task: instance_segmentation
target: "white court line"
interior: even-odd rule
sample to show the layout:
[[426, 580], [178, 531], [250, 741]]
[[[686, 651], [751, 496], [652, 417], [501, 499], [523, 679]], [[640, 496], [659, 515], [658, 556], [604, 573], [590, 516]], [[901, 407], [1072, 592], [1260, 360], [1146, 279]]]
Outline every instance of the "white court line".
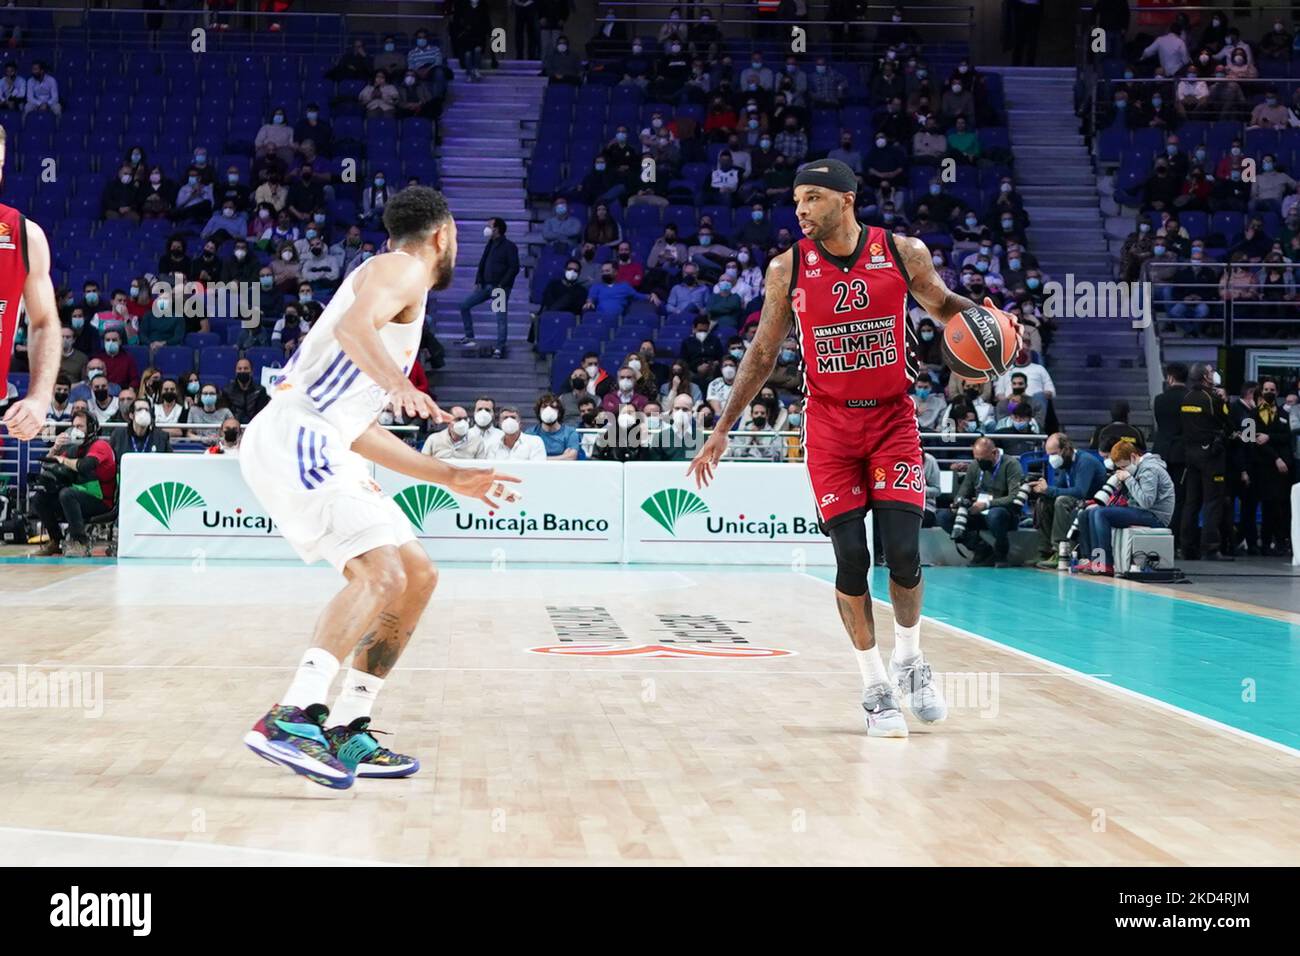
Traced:
[[[397, 665], [396, 671], [415, 673], [461, 672], [513, 672], [535, 674], [639, 674], [656, 673], [677, 675], [720, 674], [735, 676], [840, 676], [859, 678], [858, 673], [849, 668], [830, 670], [746, 670], [742, 668], [704, 669], [684, 665], [683, 669], [655, 668], [589, 668], [463, 667], [459, 666], [437, 667], [405, 666]], [[205, 670], [225, 671], [234, 670], [288, 672], [296, 671], [296, 665], [249, 665], [185, 664], [179, 665], [60, 663], [56, 665], [44, 664], [0, 663], [0, 669], [57, 670]], [[1001, 677], [1051, 678], [1069, 677], [1073, 675], [1035, 672], [1003, 672], [986, 670], [955, 672], [951, 673], [967, 673], [996, 674]], [[1110, 677], [1110, 674], [1093, 674], [1085, 676]], [[749, 663], [748, 659], [737, 659], [741, 665]]]
[[0, 836], [6, 835], [62, 838], [77, 840], [164, 847], [184, 850], [215, 851], [271, 856], [299, 863], [368, 866], [407, 866], [376, 860], [332, 856], [208, 842], [189, 841], [161, 838], [138, 837], [36, 828], [14, 827], [0, 825]]
[[[1252, 733], [1178, 706], [1101, 679], [1112, 675], [1097, 675], [1085, 673], [949, 623], [922, 614], [920, 619], [933, 625], [945, 628], [957, 634], [983, 643], [1032, 661], [1050, 669], [1063, 672], [1062, 676], [1073, 677], [1106, 691], [1110, 691], [1221, 731], [1242, 737], [1293, 757], [1300, 758], [1300, 749]], [[805, 578], [834, 589], [834, 584], [805, 572]], [[880, 598], [873, 598], [873, 603], [892, 610], [890, 603]]]

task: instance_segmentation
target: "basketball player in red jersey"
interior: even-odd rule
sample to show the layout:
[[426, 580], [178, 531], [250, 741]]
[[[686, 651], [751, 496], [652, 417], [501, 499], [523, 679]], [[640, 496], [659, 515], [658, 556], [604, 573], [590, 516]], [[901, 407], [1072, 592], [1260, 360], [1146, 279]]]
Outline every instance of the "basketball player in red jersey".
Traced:
[[[44, 425], [52, 398], [61, 355], [61, 329], [50, 274], [50, 250], [43, 230], [12, 207], [0, 204], [0, 397], [4, 396], [21, 306], [26, 313], [28, 328], [29, 384], [26, 396], [9, 407], [2, 418], [9, 434], [21, 440], [33, 439]], [[0, 173], [2, 177], [5, 156], [5, 131], [0, 126]]]
[[[917, 376], [913, 331], [906, 309], [908, 292], [930, 315], [943, 322], [975, 303], [948, 290], [934, 271], [930, 252], [921, 241], [860, 224], [854, 216], [856, 176], [845, 163], [827, 159], [805, 164], [795, 178], [794, 196], [803, 238], [768, 264], [760, 325], [734, 379], [731, 394], [712, 434], [689, 467], [699, 483], [707, 484], [728, 443], [728, 432], [772, 373], [793, 321], [803, 354], [806, 398], [802, 439], [812, 488], [824, 530], [831, 537], [837, 562], [836, 597], [840, 616], [854, 646], [864, 681], [863, 705], [869, 736], [904, 737], [908, 734], [898, 697], [909, 701], [914, 715], [928, 724], [944, 720], [948, 709], [918, 645], [922, 591], [918, 541], [924, 509], [925, 482], [915, 408], [908, 391]], [[872, 509], [890, 560], [890, 594], [895, 620], [895, 646], [888, 672], [876, 645], [869, 582], [870, 558], [864, 518]]]

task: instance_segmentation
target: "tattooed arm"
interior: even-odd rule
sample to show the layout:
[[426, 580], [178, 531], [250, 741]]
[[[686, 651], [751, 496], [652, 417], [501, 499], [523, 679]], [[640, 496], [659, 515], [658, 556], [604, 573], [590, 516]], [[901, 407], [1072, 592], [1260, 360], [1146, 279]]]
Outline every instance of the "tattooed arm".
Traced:
[[773, 373], [781, 347], [791, 328], [793, 313], [789, 292], [794, 259], [793, 247], [770, 260], [766, 274], [764, 303], [756, 333], [739, 366], [726, 407], [716, 423], [712, 434], [698, 453], [688, 469], [687, 475], [695, 474], [698, 486], [709, 484], [715, 466], [727, 448], [729, 432]]
[[895, 246], [909, 277], [909, 290], [913, 298], [936, 320], [945, 323], [956, 313], [976, 305], [972, 300], [949, 290], [934, 269], [931, 252], [920, 239], [909, 237], [894, 237]]
[[[908, 275], [910, 293], [928, 314], [940, 323], [945, 324], [958, 312], [977, 305], [974, 301], [948, 289], [933, 267], [932, 253], [921, 240], [913, 237], [894, 237], [895, 246]], [[1021, 347], [1022, 333], [1019, 322], [1013, 317], [999, 309], [990, 297], [985, 296], [983, 306], [1010, 319], [1017, 332], [1017, 351]]]

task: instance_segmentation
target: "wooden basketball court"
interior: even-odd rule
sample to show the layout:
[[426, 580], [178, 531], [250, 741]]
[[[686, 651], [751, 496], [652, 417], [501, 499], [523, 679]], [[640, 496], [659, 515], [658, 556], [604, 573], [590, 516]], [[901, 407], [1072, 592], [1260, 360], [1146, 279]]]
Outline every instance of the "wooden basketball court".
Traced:
[[[393, 748], [420, 757], [423, 771], [406, 781], [360, 780], [349, 792], [326, 791], [254, 757], [240, 737], [285, 688], [317, 612], [338, 585], [333, 571], [270, 563], [136, 563], [14, 562], [0, 571], [0, 717], [7, 729], [9, 771], [0, 778], [0, 859], [29, 863], [291, 864], [300, 863], [487, 864], [1085, 864], [1294, 864], [1300, 861], [1300, 752], [1286, 734], [1298, 694], [1295, 622], [1259, 616], [1254, 630], [1213, 616], [1246, 613], [1026, 570], [931, 570], [923, 646], [947, 689], [953, 716], [943, 725], [911, 725], [907, 740], [867, 739], [858, 702], [862, 686], [822, 572], [574, 566], [450, 566], [410, 650], [384, 688], [374, 720]], [[876, 622], [886, 650], [892, 642], [892, 619], [880, 604]], [[1256, 680], [1256, 711], [1235, 703], [1247, 679]]]

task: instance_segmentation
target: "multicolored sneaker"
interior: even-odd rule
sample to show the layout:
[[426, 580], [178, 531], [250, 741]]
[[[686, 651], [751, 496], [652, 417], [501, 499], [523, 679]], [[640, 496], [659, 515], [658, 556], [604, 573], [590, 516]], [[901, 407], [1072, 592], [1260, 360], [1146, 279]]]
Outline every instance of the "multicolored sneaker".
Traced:
[[348, 725], [339, 725], [325, 730], [325, 736], [336, 759], [357, 777], [370, 777], [393, 778], [411, 776], [420, 769], [419, 761], [415, 758], [393, 752], [379, 745], [372, 734], [386, 732], [369, 729], [370, 717], [358, 717]]
[[328, 715], [328, 710], [323, 704], [314, 704], [304, 709], [276, 704], [244, 737], [244, 742], [252, 751], [265, 759], [286, 767], [320, 785], [337, 789], [348, 789], [354, 781], [353, 771], [334, 756], [322, 728]]

